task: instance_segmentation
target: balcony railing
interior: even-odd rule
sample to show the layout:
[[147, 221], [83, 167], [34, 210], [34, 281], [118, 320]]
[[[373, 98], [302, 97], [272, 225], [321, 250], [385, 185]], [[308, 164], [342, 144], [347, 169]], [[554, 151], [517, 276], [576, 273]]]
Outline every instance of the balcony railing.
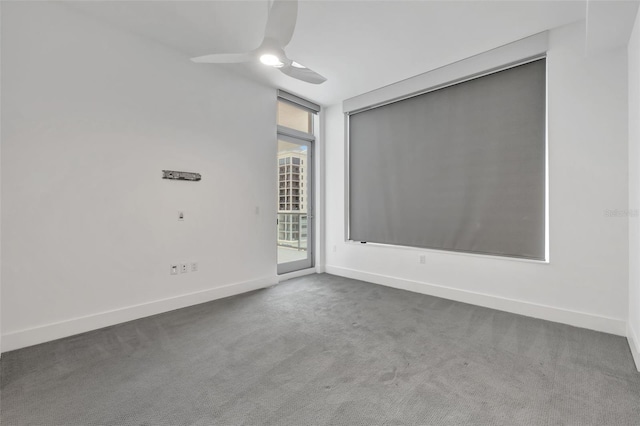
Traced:
[[[308, 247], [308, 239], [306, 230], [308, 226], [308, 213], [278, 213], [278, 246], [292, 248], [303, 251], [306, 251]], [[280, 204], [281, 208], [284, 204]]]

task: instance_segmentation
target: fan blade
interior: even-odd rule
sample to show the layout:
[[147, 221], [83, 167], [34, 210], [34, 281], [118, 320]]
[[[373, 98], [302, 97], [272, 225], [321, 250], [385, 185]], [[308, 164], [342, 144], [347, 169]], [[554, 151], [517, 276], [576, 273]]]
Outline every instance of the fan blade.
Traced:
[[265, 39], [275, 40], [279, 45], [283, 49], [291, 40], [295, 27], [297, 18], [298, 4], [298, 0], [274, 0], [270, 9], [265, 30]]
[[253, 51], [249, 53], [225, 54], [213, 54], [197, 57], [191, 58], [191, 61], [198, 63], [240, 63], [253, 61], [254, 57]]
[[289, 76], [309, 83], [316, 84], [320, 84], [324, 83], [327, 79], [321, 75], [310, 69], [305, 67], [302, 68], [291, 65], [285, 65], [284, 67], [280, 68], [281, 72]]

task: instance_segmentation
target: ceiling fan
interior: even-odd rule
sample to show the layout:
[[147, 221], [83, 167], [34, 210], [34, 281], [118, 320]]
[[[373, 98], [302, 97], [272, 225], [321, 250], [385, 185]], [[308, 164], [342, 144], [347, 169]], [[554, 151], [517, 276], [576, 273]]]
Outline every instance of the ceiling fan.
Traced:
[[265, 65], [280, 69], [281, 72], [291, 77], [313, 84], [320, 84], [326, 81], [326, 78], [310, 69], [288, 58], [283, 50], [289, 43], [293, 35], [297, 18], [298, 0], [273, 0], [268, 16], [264, 38], [259, 47], [247, 53], [235, 53], [213, 54], [192, 58], [193, 63], [235, 63], [252, 62], [258, 60]]

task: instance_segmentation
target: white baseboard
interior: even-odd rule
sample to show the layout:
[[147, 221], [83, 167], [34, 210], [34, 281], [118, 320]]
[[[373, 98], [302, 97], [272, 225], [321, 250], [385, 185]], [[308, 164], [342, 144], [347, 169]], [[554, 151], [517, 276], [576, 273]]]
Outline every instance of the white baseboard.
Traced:
[[639, 335], [635, 331], [630, 322], [627, 326], [627, 338], [631, 351], [637, 369], [640, 373], [640, 342]]
[[351, 269], [327, 265], [325, 268], [327, 273], [418, 293], [425, 294], [522, 315], [608, 333], [622, 336], [626, 336], [627, 326], [624, 320], [606, 317], [554, 307], [479, 293], [443, 286], [377, 274]]
[[2, 352], [5, 352], [93, 330], [137, 319], [215, 300], [271, 286], [277, 283], [277, 277], [273, 276], [231, 284], [220, 287], [159, 300], [77, 318], [12, 332], [2, 335]]

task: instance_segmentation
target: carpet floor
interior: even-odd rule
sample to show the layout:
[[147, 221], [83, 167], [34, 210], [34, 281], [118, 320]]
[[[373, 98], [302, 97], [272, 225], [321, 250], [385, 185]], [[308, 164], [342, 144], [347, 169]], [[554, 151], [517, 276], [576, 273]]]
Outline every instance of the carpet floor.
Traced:
[[509, 425], [640, 425], [640, 374], [635, 369], [625, 338], [343, 278], [322, 274], [295, 279], [271, 288], [166, 313], [3, 354], [1, 362], [1, 425]]

